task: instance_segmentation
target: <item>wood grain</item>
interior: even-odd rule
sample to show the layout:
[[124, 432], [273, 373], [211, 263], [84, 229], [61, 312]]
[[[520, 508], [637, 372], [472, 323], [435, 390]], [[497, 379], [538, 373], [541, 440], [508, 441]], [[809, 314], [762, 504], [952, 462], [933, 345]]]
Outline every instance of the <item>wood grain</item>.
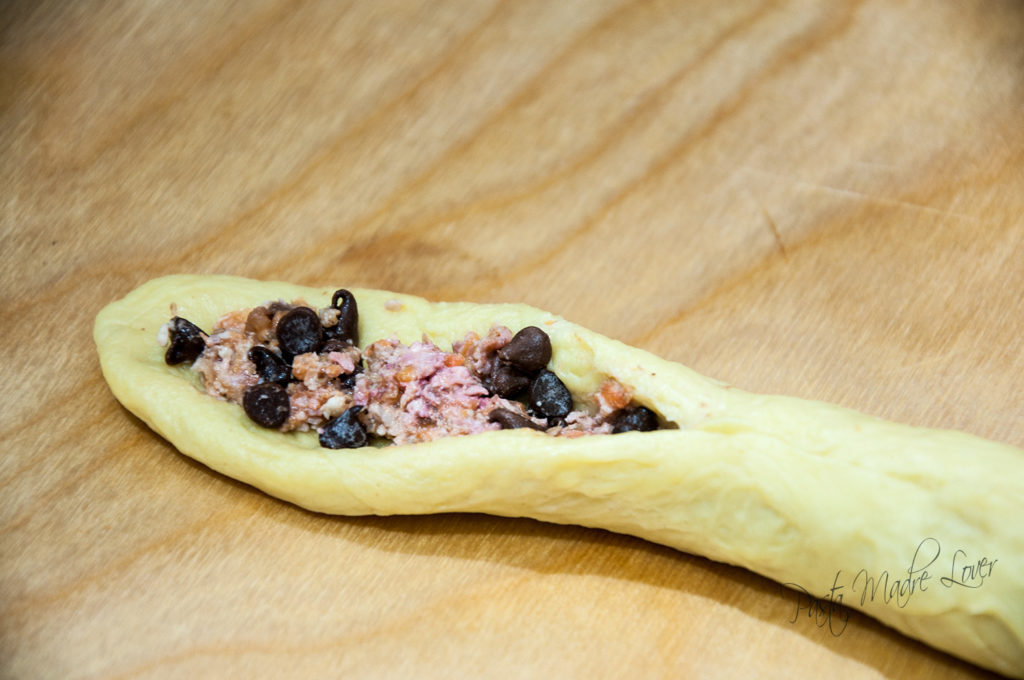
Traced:
[[7, 677], [702, 677], [981, 677], [984, 673], [855, 615], [840, 638], [795, 615], [793, 596], [747, 572], [607, 532], [480, 516], [336, 518], [304, 512], [213, 473], [181, 456], [113, 401], [100, 375], [89, 331], [98, 308], [151, 277], [172, 272], [218, 272], [312, 284], [380, 287], [442, 299], [527, 302], [748, 389], [824, 399], [915, 425], [956, 428], [1024, 447], [1024, 125], [1024, 6], [1017, 2], [655, 2], [596, 0], [481, 2], [256, 2], [7, 2], [0, 9], [0, 129], [3, 257], [0, 497], [0, 676]]

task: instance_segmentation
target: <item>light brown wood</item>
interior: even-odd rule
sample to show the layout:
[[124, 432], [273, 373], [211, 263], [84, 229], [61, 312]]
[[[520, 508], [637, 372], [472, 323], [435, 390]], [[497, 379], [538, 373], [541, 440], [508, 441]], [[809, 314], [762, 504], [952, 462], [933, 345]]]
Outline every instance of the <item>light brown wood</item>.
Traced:
[[380, 287], [442, 299], [527, 302], [747, 389], [823, 399], [914, 425], [955, 428], [1024, 447], [1024, 6], [1017, 2], [612, 2], [264, 2], [6, 3], [0, 11], [0, 184], [3, 196], [0, 511], [0, 677], [197, 677], [979, 677], [983, 672], [855, 615], [839, 638], [794, 615], [794, 597], [759, 576], [626, 537], [585, 529], [479, 516], [336, 518], [307, 513], [215, 474], [178, 454], [114, 401], [102, 380], [89, 331], [98, 308], [151, 277], [172, 272], [220, 272], [314, 284]]

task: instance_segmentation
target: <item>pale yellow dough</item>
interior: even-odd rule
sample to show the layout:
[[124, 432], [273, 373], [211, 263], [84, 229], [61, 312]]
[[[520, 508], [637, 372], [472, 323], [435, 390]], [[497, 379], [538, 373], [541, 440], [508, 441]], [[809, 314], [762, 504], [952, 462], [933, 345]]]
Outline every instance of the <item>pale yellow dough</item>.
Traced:
[[[317, 289], [228, 277], [174, 276], [152, 280], [100, 312], [93, 329], [104, 374], [116, 398], [184, 453], [220, 472], [311, 510], [347, 515], [479, 512], [610, 529], [749, 569], [782, 583], [796, 583], [817, 596], [827, 595], [839, 572], [846, 603], [911, 636], [995, 671], [1024, 677], [1024, 451], [954, 431], [923, 430], [891, 423], [824, 403], [746, 393], [528, 306], [437, 303], [384, 291], [353, 289], [359, 305], [361, 338], [370, 341], [396, 333], [403, 342], [416, 341], [424, 333], [444, 348], [470, 330], [484, 333], [493, 324], [542, 326], [553, 339], [553, 369], [574, 393], [587, 394], [612, 375], [679, 429], [566, 439], [528, 430], [508, 430], [405, 446], [338, 451], [320, 448], [313, 433], [286, 435], [256, 427], [239, 407], [207, 396], [187, 369], [166, 366], [156, 336], [175, 302], [181, 315], [209, 331], [220, 314], [275, 299], [303, 299], [315, 306], [327, 306], [334, 288]], [[935, 539], [941, 552], [929, 571], [931, 578], [900, 607], [878, 594], [864, 603], [849, 587], [857, 571], [905, 579], [915, 552], [924, 539]], [[939, 579], [982, 557], [997, 561], [978, 588], [944, 587]]]

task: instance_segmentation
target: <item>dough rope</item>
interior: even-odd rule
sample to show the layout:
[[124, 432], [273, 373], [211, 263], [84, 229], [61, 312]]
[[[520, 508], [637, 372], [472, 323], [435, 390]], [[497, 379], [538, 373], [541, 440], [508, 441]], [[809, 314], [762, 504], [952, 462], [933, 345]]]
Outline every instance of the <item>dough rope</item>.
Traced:
[[118, 400], [181, 451], [213, 469], [310, 510], [343, 515], [475, 512], [605, 528], [746, 568], [820, 599], [852, 606], [906, 634], [986, 668], [1024, 678], [1024, 528], [1024, 450], [958, 432], [910, 428], [821, 402], [744, 392], [531, 307], [434, 302], [384, 291], [352, 289], [359, 302], [359, 335], [370, 340], [394, 335], [407, 344], [427, 334], [434, 343], [449, 345], [469, 329], [483, 334], [496, 322], [515, 330], [533, 324], [547, 331], [554, 349], [551, 367], [574, 394], [593, 393], [604, 379], [614, 378], [631, 389], [637, 403], [648, 406], [681, 429], [564, 439], [527, 429], [501, 430], [407, 445], [332, 451], [319, 447], [315, 432], [282, 433], [257, 426], [239, 406], [208, 397], [187, 368], [168, 366], [155, 338], [173, 302], [182, 316], [207, 329], [226, 311], [253, 307], [272, 299], [301, 299], [326, 307], [333, 291], [231, 277], [181, 275], [152, 280], [99, 312], [93, 329], [103, 373]]

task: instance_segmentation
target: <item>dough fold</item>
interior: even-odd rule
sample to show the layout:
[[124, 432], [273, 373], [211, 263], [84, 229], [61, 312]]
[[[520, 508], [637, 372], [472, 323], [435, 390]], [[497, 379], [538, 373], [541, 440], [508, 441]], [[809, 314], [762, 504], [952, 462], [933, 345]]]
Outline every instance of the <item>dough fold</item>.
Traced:
[[338, 451], [320, 449], [314, 433], [282, 434], [255, 426], [238, 406], [207, 397], [188, 368], [166, 366], [156, 335], [175, 302], [179, 314], [209, 331], [220, 314], [275, 299], [302, 299], [314, 306], [327, 306], [333, 291], [231, 277], [178, 275], [152, 280], [99, 312], [93, 329], [103, 373], [117, 399], [185, 454], [222, 473], [310, 510], [344, 515], [479, 512], [609, 529], [748, 569], [821, 598], [851, 606], [912, 637], [984, 667], [1024, 678], [1024, 528], [1024, 450], [957, 432], [911, 428], [824, 403], [747, 393], [528, 306], [437, 303], [384, 291], [353, 289], [360, 309], [360, 335], [366, 342], [396, 334], [404, 343], [419, 340], [423, 332], [443, 348], [471, 329], [484, 334], [492, 323], [544, 328], [555, 346], [551, 367], [574, 393], [590, 393], [609, 375], [633, 389], [637, 401], [654, 409], [680, 429], [563, 439], [528, 430], [508, 430], [404, 446]]

